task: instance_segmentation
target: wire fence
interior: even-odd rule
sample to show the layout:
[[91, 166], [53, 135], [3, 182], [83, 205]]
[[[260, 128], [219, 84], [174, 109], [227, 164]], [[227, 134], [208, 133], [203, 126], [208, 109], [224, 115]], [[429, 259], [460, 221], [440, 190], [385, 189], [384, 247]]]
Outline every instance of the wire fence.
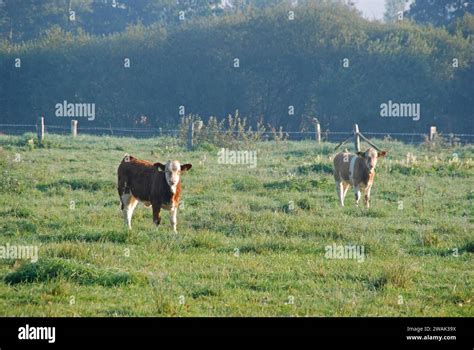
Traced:
[[[180, 130], [176, 129], [152, 128], [99, 127], [83, 127], [77, 126], [77, 134], [83, 134], [100, 136], [104, 135], [113, 136], [141, 138], [150, 138], [164, 136], [178, 137]], [[368, 137], [381, 139], [388, 138], [410, 144], [419, 144], [424, 142], [429, 135], [426, 133], [407, 133], [385, 132], [370, 132], [364, 131], [364, 135]], [[36, 125], [32, 124], [0, 124], [0, 134], [13, 135], [21, 135], [25, 133], [36, 133]], [[321, 135], [322, 141], [331, 142], [335, 143], [340, 142], [350, 135], [350, 131], [343, 132], [337, 131], [321, 131]], [[303, 132], [299, 131], [291, 131], [287, 132], [283, 131], [283, 135], [289, 140], [299, 141], [304, 140], [315, 139], [316, 132], [307, 131]], [[471, 144], [474, 140], [474, 134], [441, 134], [447, 139], [459, 144]], [[45, 132], [51, 134], [57, 134], [64, 135], [71, 134], [71, 126], [49, 125], [45, 125]], [[274, 135], [272, 131], [267, 131], [262, 134], [262, 139], [272, 139]]]

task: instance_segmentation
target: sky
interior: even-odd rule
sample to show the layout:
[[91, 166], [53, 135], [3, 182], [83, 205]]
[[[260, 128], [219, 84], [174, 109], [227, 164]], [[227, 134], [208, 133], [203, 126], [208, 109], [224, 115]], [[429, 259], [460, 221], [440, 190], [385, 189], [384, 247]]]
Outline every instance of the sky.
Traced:
[[[385, 9], [385, 0], [352, 0], [357, 8], [362, 12], [364, 17], [370, 20], [375, 19], [382, 20]], [[231, 0], [221, 0], [221, 4], [225, 6], [226, 5], [231, 4]]]
[[[364, 17], [370, 20], [376, 19], [382, 21], [385, 10], [385, 0], [351, 0], [355, 2], [355, 6], [362, 12]], [[413, 1], [411, 0], [406, 1], [405, 9], [408, 9], [410, 5]]]
[[385, 10], [385, 0], [354, 0], [355, 4], [355, 5], [363, 14], [367, 19], [383, 19], [383, 15]]
[[[385, 8], [385, 0], [352, 0], [355, 4], [355, 5], [362, 13], [364, 17], [370, 20], [382, 20], [384, 16]], [[232, 0], [221, 0], [221, 4], [230, 4]], [[408, 8], [412, 0], [407, 0], [407, 4], [406, 7]]]

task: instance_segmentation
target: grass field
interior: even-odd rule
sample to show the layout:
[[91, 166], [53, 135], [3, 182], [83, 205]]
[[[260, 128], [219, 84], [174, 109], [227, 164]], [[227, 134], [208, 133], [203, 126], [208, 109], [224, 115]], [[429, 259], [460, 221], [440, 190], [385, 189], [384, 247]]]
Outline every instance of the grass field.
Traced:
[[[258, 151], [258, 165], [253, 169], [243, 165], [217, 164], [217, 147], [208, 144], [189, 153], [171, 138], [145, 139], [82, 136], [75, 138], [47, 134], [46, 147], [37, 147], [29, 141], [32, 135], [0, 137], [0, 166], [2, 174], [0, 185], [0, 245], [38, 245], [39, 261], [0, 259], [0, 316], [392, 316], [473, 316], [474, 188], [474, 146], [445, 149], [408, 146], [398, 142], [376, 140], [390, 155], [379, 162], [369, 210], [355, 206], [352, 192], [348, 193], [345, 209], [338, 207], [332, 171], [333, 144], [317, 145], [313, 142], [261, 142], [247, 148]], [[149, 209], [139, 205], [135, 212], [130, 233], [124, 227], [116, 186], [116, 170], [125, 153], [152, 161], [165, 161], [172, 158], [193, 163], [193, 168], [183, 176], [183, 206], [178, 213], [178, 235], [172, 232], [165, 211], [160, 227], [154, 227]], [[353, 259], [327, 259], [324, 247], [334, 244], [363, 246], [366, 254], [363, 263]], [[406, 163], [408, 151], [417, 157], [414, 166]]]

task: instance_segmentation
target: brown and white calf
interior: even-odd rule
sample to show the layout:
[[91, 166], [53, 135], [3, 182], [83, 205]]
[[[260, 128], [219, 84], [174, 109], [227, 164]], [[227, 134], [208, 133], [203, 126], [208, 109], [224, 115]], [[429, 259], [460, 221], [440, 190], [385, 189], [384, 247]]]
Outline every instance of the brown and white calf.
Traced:
[[365, 189], [365, 204], [368, 209], [369, 207], [371, 188], [373, 184], [375, 173], [375, 168], [377, 163], [377, 159], [386, 155], [386, 151], [377, 152], [374, 148], [370, 148], [363, 152], [357, 152], [357, 154], [352, 154], [346, 151], [337, 154], [334, 159], [334, 176], [336, 183], [336, 188], [341, 207], [344, 206], [344, 200], [349, 186], [353, 186], [355, 195], [356, 204], [359, 205], [360, 195], [360, 189]]
[[139, 201], [143, 202], [146, 207], [152, 206], [154, 224], [159, 225], [161, 221], [160, 212], [161, 209], [169, 210], [170, 214], [170, 222], [174, 232], [176, 232], [177, 222], [177, 213], [181, 191], [181, 174], [191, 168], [192, 164], [185, 164], [181, 165], [177, 160], [169, 161], [165, 165], [161, 163], [152, 163], [129, 156], [125, 156], [118, 169], [118, 191], [121, 202], [121, 207], [126, 225], [131, 229], [131, 221], [134, 210]]

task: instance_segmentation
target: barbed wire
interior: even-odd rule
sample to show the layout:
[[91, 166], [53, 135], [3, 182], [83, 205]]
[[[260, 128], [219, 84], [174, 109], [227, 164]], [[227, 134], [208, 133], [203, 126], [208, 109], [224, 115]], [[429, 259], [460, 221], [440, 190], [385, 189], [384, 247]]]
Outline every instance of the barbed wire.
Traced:
[[[146, 136], [169, 135], [177, 136], [182, 131], [178, 129], [148, 128], [107, 127], [77, 127], [78, 133], [91, 134], [95, 132], [106, 132], [112, 134], [121, 134]], [[21, 134], [27, 132], [36, 132], [36, 124], [0, 124], [0, 133], [13, 134]], [[413, 143], [415, 137], [423, 138], [428, 136], [427, 133], [397, 132], [374, 132], [366, 131], [364, 135], [391, 137], [411, 137]], [[317, 133], [314, 131], [284, 131], [277, 130], [273, 131], [266, 131], [259, 133], [264, 136], [276, 134], [300, 136], [308, 135], [313, 136]], [[326, 139], [330, 136], [349, 136], [352, 132], [336, 131], [328, 131], [321, 131], [321, 136]], [[53, 125], [45, 125], [45, 130], [70, 132], [71, 126]], [[456, 138], [470, 139], [474, 139], [474, 134], [457, 133], [440, 133], [446, 136]], [[240, 131], [235, 130], [224, 132], [228, 133], [236, 134]], [[332, 141], [337, 141], [338, 137], [334, 137]], [[24, 130], [25, 128], [30, 130]]]

